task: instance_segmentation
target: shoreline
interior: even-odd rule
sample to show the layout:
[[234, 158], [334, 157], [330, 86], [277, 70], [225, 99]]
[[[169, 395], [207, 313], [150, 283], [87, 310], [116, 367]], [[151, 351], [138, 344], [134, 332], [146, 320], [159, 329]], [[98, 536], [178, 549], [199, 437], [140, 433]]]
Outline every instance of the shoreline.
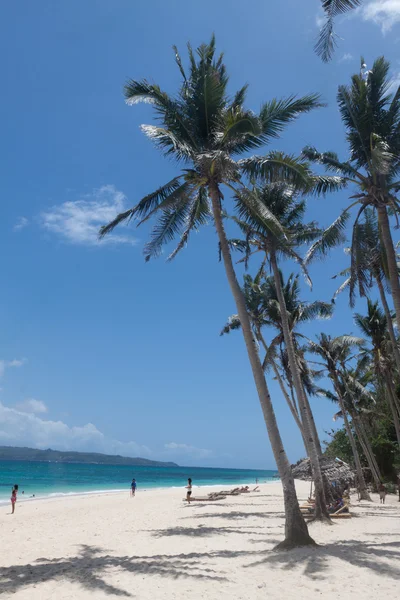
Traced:
[[[93, 497], [109, 495], [113, 496], [127, 494], [130, 496], [130, 486], [123, 488], [115, 488], [103, 490], [93, 490], [74, 492], [54, 492], [44, 495], [39, 494], [32, 497], [26, 496], [18, 493], [17, 505], [38, 501], [53, 500], [61, 500], [65, 498]], [[249, 486], [250, 490], [258, 485], [267, 485], [275, 483], [280, 483], [280, 479], [274, 477], [270, 480], [265, 480], [261, 482], [249, 485], [249, 481], [229, 484], [225, 483], [215, 484], [194, 485], [193, 490], [199, 489], [199, 490], [220, 488], [219, 489], [227, 488], [227, 490], [236, 487]], [[157, 493], [169, 490], [182, 490], [182, 493], [185, 493], [185, 485], [180, 486], [169, 486], [147, 487], [137, 489], [137, 494], [145, 492], [155, 492]], [[0, 508], [10, 505], [10, 498], [0, 498]]]

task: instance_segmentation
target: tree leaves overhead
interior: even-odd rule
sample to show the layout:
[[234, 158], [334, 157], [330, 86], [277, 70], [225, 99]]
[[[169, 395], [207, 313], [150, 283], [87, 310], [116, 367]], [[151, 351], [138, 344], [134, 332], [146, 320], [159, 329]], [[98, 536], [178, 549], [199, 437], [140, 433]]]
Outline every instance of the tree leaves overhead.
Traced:
[[[231, 95], [227, 91], [228, 77], [222, 54], [217, 54], [215, 36], [194, 50], [188, 43], [188, 66], [177, 49], [173, 46], [174, 58], [182, 82], [172, 96], [155, 83], [144, 80], [129, 79], [124, 88], [125, 101], [130, 105], [146, 102], [153, 107], [155, 123], [142, 125], [142, 131], [165, 156], [185, 165], [180, 174], [154, 192], [147, 195], [134, 207], [118, 216], [110, 223], [101, 228], [100, 238], [109, 233], [122, 222], [137, 217], [136, 225], [141, 225], [151, 218], [159, 217], [145, 250], [146, 261], [161, 254], [163, 244], [168, 244], [179, 235], [178, 245], [168, 258], [172, 259], [185, 246], [191, 231], [208, 222], [210, 211], [207, 207], [209, 189], [225, 185], [232, 190], [242, 190], [246, 181], [254, 177], [275, 183], [285, 181], [296, 189], [309, 190], [314, 184], [307, 161], [279, 152], [270, 152], [266, 155], [237, 160], [238, 156], [263, 146], [280, 135], [286, 126], [303, 114], [322, 106], [319, 94], [308, 94], [303, 97], [292, 96], [265, 102], [258, 113], [245, 107], [247, 84]], [[318, 182], [318, 190], [326, 189], [334, 183]]]
[[361, 0], [322, 0], [322, 6], [326, 19], [326, 21], [321, 30], [315, 46], [315, 52], [321, 57], [324, 62], [328, 62], [332, 57], [337, 44], [336, 39], [336, 35], [334, 32], [334, 19], [340, 15], [356, 8], [361, 5]]

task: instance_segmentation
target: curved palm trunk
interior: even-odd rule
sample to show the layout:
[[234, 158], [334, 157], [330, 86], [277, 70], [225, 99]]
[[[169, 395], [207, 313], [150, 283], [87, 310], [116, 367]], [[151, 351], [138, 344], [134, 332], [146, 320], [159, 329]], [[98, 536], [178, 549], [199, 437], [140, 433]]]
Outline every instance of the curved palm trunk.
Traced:
[[[272, 368], [281, 390], [284, 397], [294, 419], [300, 431], [303, 441], [305, 448], [308, 453], [304, 434], [303, 426], [300, 419], [296, 409], [291, 400], [288, 392], [286, 388], [285, 384], [279, 371], [274, 359], [271, 359], [271, 364]], [[257, 338], [261, 343], [266, 353], [268, 353], [268, 347], [266, 343], [264, 338], [259, 329], [257, 329]]]
[[270, 253], [270, 258], [280, 309], [283, 334], [288, 356], [289, 365], [296, 394], [302, 417], [303, 426], [306, 439], [315, 487], [316, 513], [314, 518], [330, 521], [326, 500], [322, 475], [317, 447], [312, 431], [311, 421], [309, 413], [310, 405], [306, 399], [300, 373], [296, 359], [295, 350], [287, 316], [287, 310], [282, 288], [280, 276], [275, 252], [273, 249]]
[[215, 225], [219, 240], [226, 273], [233, 297], [235, 301], [240, 321], [250, 363], [271, 445], [283, 487], [284, 502], [286, 519], [285, 526], [285, 539], [277, 548], [287, 548], [316, 544], [309, 534], [308, 529], [300, 510], [290, 464], [283, 446], [271, 399], [258, 353], [253, 338], [250, 322], [242, 292], [237, 280], [223, 224], [220, 201], [221, 196], [218, 186], [210, 184], [209, 189]]
[[367, 489], [360, 459], [355, 440], [347, 417], [347, 413], [340, 391], [340, 386], [336, 372], [332, 372], [335, 390], [337, 395], [341, 411], [343, 416], [345, 427], [349, 440], [351, 446], [354, 459], [359, 487], [360, 499], [363, 500], [372, 501]]
[[380, 228], [383, 244], [385, 249], [388, 267], [388, 273], [392, 294], [393, 302], [395, 309], [398, 331], [400, 331], [400, 285], [395, 251], [393, 241], [391, 234], [390, 225], [388, 216], [386, 206], [379, 206], [377, 211], [378, 213], [378, 221]]
[[380, 294], [381, 301], [386, 317], [389, 335], [392, 344], [395, 361], [398, 373], [400, 376], [400, 354], [393, 326], [391, 312], [386, 299], [386, 296], [382, 282], [380, 277], [376, 277], [377, 284]]
[[367, 437], [363, 429], [363, 427], [358, 415], [355, 412], [352, 416], [353, 422], [358, 439], [362, 448], [369, 467], [377, 490], [379, 489], [379, 486], [382, 480], [381, 475], [372, 450], [371, 446]]

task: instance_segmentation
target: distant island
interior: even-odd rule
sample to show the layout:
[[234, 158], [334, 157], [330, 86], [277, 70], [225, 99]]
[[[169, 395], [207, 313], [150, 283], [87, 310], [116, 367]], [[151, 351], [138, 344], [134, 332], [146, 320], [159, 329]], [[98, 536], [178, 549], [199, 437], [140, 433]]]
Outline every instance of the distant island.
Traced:
[[131, 458], [118, 455], [109, 455], [98, 453], [79, 452], [69, 451], [59, 451], [50, 449], [44, 450], [35, 449], [24, 447], [18, 447], [0, 446], [0, 460], [15, 461], [50, 462], [89, 464], [116, 465], [137, 466], [172, 467], [179, 467], [175, 462], [168, 462], [154, 461], [142, 458]]

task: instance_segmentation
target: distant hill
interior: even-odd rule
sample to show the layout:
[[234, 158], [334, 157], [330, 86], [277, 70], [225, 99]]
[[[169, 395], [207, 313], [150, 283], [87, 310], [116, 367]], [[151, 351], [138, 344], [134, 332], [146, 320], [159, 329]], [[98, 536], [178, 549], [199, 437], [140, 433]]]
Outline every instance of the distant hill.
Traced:
[[68, 463], [116, 465], [139, 466], [172, 467], [177, 467], [178, 465], [172, 462], [166, 462], [154, 461], [142, 458], [132, 458], [115, 455], [109, 455], [98, 453], [79, 452], [67, 451], [59, 451], [50, 449], [42, 450], [23, 447], [18, 447], [0, 446], [0, 460], [21, 461], [55, 462]]

